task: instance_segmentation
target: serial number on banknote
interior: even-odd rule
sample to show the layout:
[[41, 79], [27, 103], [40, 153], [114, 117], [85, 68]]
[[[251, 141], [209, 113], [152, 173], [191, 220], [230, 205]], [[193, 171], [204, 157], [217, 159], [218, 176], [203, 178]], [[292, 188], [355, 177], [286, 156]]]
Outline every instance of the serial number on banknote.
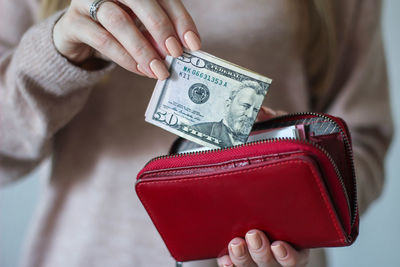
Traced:
[[191, 68], [184, 66], [184, 67], [183, 71], [179, 72], [179, 76], [183, 78], [184, 79], [190, 80], [190, 74], [194, 76], [202, 78], [212, 83], [226, 87], [228, 86], [228, 82], [224, 81], [220, 79], [210, 75], [206, 73], [204, 73], [198, 70], [193, 69], [193, 71]]

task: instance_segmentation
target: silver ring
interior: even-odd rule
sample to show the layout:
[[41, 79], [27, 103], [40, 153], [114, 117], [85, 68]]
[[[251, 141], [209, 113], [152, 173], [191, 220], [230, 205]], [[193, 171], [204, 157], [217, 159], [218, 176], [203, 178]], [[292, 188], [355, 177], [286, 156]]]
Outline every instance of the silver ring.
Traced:
[[97, 16], [97, 12], [99, 8], [103, 3], [108, 1], [115, 2], [114, 0], [96, 0], [91, 4], [89, 12], [91, 18], [96, 22], [98, 22]]

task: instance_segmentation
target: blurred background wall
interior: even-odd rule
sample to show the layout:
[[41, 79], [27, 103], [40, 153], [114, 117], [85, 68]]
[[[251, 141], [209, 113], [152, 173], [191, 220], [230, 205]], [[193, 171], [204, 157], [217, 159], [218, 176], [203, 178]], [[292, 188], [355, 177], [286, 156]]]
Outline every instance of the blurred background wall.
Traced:
[[[396, 134], [386, 162], [386, 169], [387, 175], [384, 191], [380, 199], [372, 205], [366, 214], [361, 218], [359, 238], [353, 246], [345, 248], [334, 248], [328, 250], [328, 259], [331, 267], [351, 267], [360, 266], [364, 267], [381, 266], [392, 267], [399, 266], [398, 254], [400, 234], [400, 181], [398, 177], [400, 173], [400, 53], [400, 0], [388, 0], [384, 3], [383, 28], [390, 79], [392, 107], [396, 129]], [[39, 196], [41, 179], [47, 172], [46, 164], [23, 180], [11, 186], [0, 190], [0, 267], [12, 267], [17, 266], [24, 239]]]
[[394, 123], [395, 123], [395, 135], [389, 152], [386, 161], [386, 180], [383, 193], [379, 199], [370, 208], [360, 221], [360, 230], [359, 237], [353, 246], [346, 248], [339, 248], [329, 249], [329, 261], [333, 267], [348, 267], [360, 266], [365, 267], [380, 266], [391, 267], [400, 266], [398, 258], [400, 233], [400, 139], [400, 28], [400, 1], [396, 0], [384, 0], [383, 20], [382, 22], [391, 89], [391, 100]]

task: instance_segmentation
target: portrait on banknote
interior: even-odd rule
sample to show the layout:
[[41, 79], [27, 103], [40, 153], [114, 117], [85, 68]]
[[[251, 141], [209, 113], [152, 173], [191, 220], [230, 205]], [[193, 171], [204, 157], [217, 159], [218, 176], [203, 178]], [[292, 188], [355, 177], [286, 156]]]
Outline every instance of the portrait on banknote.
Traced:
[[256, 81], [243, 81], [241, 85], [231, 91], [229, 98], [225, 100], [225, 109], [222, 117], [220, 118], [216, 115], [217, 121], [209, 122], [205, 122], [193, 125], [191, 129], [219, 140], [221, 147], [225, 147], [245, 143], [261, 106], [265, 93], [262, 87]]

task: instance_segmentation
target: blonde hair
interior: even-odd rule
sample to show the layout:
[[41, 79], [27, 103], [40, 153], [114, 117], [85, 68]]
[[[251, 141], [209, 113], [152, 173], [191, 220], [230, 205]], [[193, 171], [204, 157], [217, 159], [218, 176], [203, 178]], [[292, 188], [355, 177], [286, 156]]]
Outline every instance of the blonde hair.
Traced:
[[40, 13], [40, 18], [44, 19], [50, 16], [56, 12], [65, 8], [70, 5], [70, 0], [41, 0]]

